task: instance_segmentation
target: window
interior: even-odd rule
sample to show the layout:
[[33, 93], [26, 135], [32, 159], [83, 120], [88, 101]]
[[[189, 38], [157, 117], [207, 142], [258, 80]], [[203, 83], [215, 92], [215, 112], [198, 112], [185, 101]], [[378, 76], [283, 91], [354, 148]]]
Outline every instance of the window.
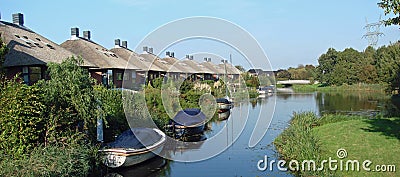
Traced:
[[132, 71], [131, 77], [133, 78], [131, 79], [136, 79], [137, 75], [136, 77], [136, 71]]
[[31, 84], [35, 83], [41, 79], [42, 79], [42, 76], [41, 67], [23, 67], [22, 70], [22, 74], [24, 83], [28, 85], [33, 85]]
[[24, 82], [24, 84], [29, 84], [29, 71], [28, 67], [23, 67], [22, 70], [22, 74]]
[[117, 77], [117, 81], [121, 81], [123, 78], [123, 74], [121, 73], [116, 73]]
[[129, 79], [129, 74], [123, 74], [123, 77], [124, 81], [128, 81], [130, 78]]
[[41, 79], [42, 79], [41, 76], [41, 68], [39, 67], [29, 67], [29, 72], [30, 70], [29, 77], [30, 83], [35, 83]]

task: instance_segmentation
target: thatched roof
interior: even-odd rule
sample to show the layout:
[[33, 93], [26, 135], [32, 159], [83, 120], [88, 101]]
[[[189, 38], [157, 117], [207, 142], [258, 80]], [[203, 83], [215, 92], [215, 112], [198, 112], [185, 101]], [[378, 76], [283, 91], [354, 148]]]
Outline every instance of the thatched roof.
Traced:
[[139, 70], [139, 68], [129, 63], [121, 57], [113, 52], [94, 42], [90, 40], [84, 38], [78, 37], [76, 39], [68, 40], [61, 44], [61, 46], [69, 50], [75, 54], [78, 55], [96, 65], [97, 67], [105, 69], [128, 69]]
[[[26, 27], [11, 23], [2, 21], [0, 21], [0, 33], [1, 38], [6, 45], [10, 49], [8, 53], [5, 57], [4, 67], [20, 66], [37, 65], [45, 65], [50, 62], [60, 63], [64, 60], [69, 57], [74, 56], [73, 53], [61, 47], [57, 44], [38, 34], [31, 30]], [[96, 67], [90, 61], [84, 60], [83, 66], [90, 67]]]
[[194, 73], [194, 70], [190, 67], [185, 64], [180, 62], [178, 59], [171, 57], [166, 57], [168, 58], [163, 58], [162, 61], [166, 62], [171, 66], [170, 69], [172, 72], [173, 70], [180, 71], [182, 73]]
[[138, 56], [140, 55], [131, 50], [127, 48], [121, 47], [118, 48], [114, 48], [109, 50], [115, 53], [123, 59], [138, 68], [142, 71], [150, 71], [148, 70], [157, 71], [164, 71], [164, 70], [156, 66], [152, 66], [152, 64], [142, 57]]
[[169, 71], [170, 65], [169, 67], [168, 63], [162, 62], [161, 58], [153, 54], [147, 53], [142, 53], [144, 54], [140, 54], [139, 57], [143, 58], [143, 59], [149, 63], [150, 63], [151, 68], [150, 70], [161, 71], [168, 72], [166, 71], [172, 72], [174, 71]]
[[212, 74], [223, 74], [225, 73], [224, 69], [215, 64], [211, 62], [204, 62], [200, 63], [200, 64], [212, 71]]
[[[232, 76], [232, 74], [237, 75], [241, 74], [240, 70], [239, 70], [234, 66], [228, 63], [226, 63], [226, 66], [227, 74], [231, 74]], [[225, 67], [223, 63], [222, 63], [217, 66], [221, 67], [224, 71], [224, 67]]]
[[209, 74], [213, 74], [213, 71], [212, 71], [195, 61], [190, 59], [183, 59], [185, 60], [181, 60], [180, 62], [185, 64], [192, 68], [193, 68], [195, 74], [196, 73], [202, 74], [204, 73]]

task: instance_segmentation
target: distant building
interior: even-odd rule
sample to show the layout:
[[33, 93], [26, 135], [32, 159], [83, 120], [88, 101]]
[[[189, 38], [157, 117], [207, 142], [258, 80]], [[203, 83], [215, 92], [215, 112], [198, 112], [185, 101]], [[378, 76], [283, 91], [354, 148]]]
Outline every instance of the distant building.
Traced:
[[249, 68], [248, 73], [254, 76], [265, 76], [270, 77], [275, 76], [274, 71], [265, 71], [261, 69], [250, 69]]

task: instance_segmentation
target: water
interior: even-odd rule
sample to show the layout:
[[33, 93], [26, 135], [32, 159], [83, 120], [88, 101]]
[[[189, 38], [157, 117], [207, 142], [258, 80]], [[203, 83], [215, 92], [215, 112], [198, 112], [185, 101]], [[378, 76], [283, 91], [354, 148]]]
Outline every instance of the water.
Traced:
[[[293, 112], [310, 111], [320, 115], [326, 113], [360, 114], [370, 116], [374, 116], [378, 112], [382, 111], [386, 107], [387, 101], [384, 96], [374, 93], [370, 94], [362, 93], [313, 93], [291, 94], [280, 94], [262, 99], [258, 99], [251, 102], [236, 104], [231, 113], [229, 118], [225, 120], [212, 120], [208, 125], [209, 130], [205, 132], [205, 136], [208, 140], [197, 143], [195, 147], [188, 149], [184, 147], [177, 149], [166, 149], [172, 156], [188, 158], [199, 153], [203, 149], [213, 147], [229, 147], [217, 156], [202, 161], [194, 162], [179, 162], [166, 160], [162, 158], [155, 158], [140, 165], [124, 169], [120, 169], [112, 172], [107, 176], [165, 176], [170, 177], [203, 176], [293, 176], [288, 172], [282, 172], [275, 169], [272, 171], [260, 171], [257, 167], [257, 162], [263, 159], [266, 154], [270, 160], [277, 160], [279, 155], [272, 143], [275, 138], [286, 128]], [[267, 132], [256, 146], [249, 148], [248, 143], [259, 114], [263, 118], [267, 118], [275, 104], [275, 110], [272, 120]], [[209, 141], [218, 134], [222, 135], [217, 143], [209, 143]], [[241, 131], [241, 125], [245, 125], [243, 131]], [[222, 130], [225, 125], [227, 127], [223, 132]], [[255, 131], [256, 134], [263, 131]]]

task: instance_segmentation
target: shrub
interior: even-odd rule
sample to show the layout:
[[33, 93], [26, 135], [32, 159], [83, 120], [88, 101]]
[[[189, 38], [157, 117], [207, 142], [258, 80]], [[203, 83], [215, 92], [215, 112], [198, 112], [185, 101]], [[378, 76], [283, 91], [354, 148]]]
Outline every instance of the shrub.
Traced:
[[95, 130], [98, 114], [98, 105], [94, 95], [94, 91], [92, 85], [95, 81], [90, 76], [88, 72], [80, 67], [82, 60], [81, 58], [76, 59], [72, 57], [67, 59], [60, 64], [52, 63], [48, 63], [48, 71], [51, 79], [46, 81], [42, 81], [38, 83], [42, 91], [43, 97], [43, 101], [47, 108], [44, 115], [46, 118], [46, 130], [45, 139], [46, 143], [51, 142], [58, 142], [67, 139], [72, 135], [79, 132], [86, 132], [89, 136], [89, 138], [94, 139], [96, 134]]
[[40, 101], [38, 95], [39, 89], [34, 86], [30, 87], [14, 80], [6, 80], [0, 83], [0, 149], [3, 149], [4, 153], [17, 156], [21, 155], [31, 148], [36, 144], [40, 142], [41, 135], [43, 134], [43, 130], [44, 120], [41, 116], [44, 106]]

